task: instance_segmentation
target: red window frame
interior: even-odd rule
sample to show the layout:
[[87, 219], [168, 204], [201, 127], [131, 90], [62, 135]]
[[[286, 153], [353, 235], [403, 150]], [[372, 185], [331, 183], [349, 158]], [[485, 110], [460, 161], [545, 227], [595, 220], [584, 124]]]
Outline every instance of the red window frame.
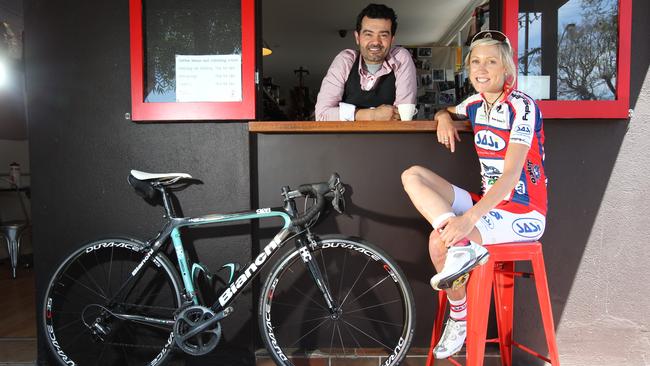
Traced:
[[[617, 95], [615, 100], [592, 101], [570, 101], [542, 100], [537, 102], [545, 118], [628, 118], [630, 105], [630, 64], [632, 9], [632, 0], [619, 0], [619, 21], [617, 72], [616, 89]], [[510, 40], [515, 58], [515, 65], [517, 65], [518, 25], [519, 0], [504, 0], [504, 32]]]
[[132, 112], [131, 119], [135, 121], [156, 121], [167, 120], [172, 121], [195, 120], [238, 120], [255, 119], [256, 94], [255, 81], [255, 6], [254, 0], [241, 0], [242, 48], [242, 102], [188, 102], [178, 103], [174, 102], [162, 103], [144, 103], [144, 58], [142, 0], [130, 0], [130, 27], [131, 79]]

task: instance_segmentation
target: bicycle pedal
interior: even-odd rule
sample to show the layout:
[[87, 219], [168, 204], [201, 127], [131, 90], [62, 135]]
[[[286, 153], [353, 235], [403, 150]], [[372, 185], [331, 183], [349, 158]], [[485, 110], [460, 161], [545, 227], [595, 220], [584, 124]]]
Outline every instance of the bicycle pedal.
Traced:
[[452, 282], [452, 289], [455, 290], [465, 285], [467, 282], [469, 278], [469, 273], [466, 273], [464, 274]]

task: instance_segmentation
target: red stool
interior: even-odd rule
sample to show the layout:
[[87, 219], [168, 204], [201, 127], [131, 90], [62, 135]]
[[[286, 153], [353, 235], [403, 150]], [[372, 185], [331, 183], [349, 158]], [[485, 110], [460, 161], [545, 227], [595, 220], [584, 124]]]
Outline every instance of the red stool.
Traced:
[[[559, 358], [555, 335], [554, 324], [541, 243], [537, 242], [525, 242], [521, 243], [509, 243], [485, 246], [491, 254], [488, 263], [473, 270], [467, 285], [468, 310], [466, 348], [467, 366], [479, 366], [483, 365], [486, 342], [499, 342], [502, 366], [511, 366], [513, 346], [531, 354], [555, 366], [559, 366]], [[512, 332], [513, 327], [514, 283], [514, 276], [534, 277], [550, 359], [514, 341]], [[441, 336], [447, 305], [447, 298], [444, 292], [440, 290], [438, 299], [439, 305], [432, 334], [431, 344], [426, 365], [430, 366], [434, 365], [433, 350]], [[499, 338], [487, 340], [486, 336], [491, 294], [491, 287], [494, 291], [498, 333]], [[528, 260], [532, 262], [533, 274], [514, 272], [514, 262]], [[450, 357], [449, 361], [456, 365], [461, 365]]]

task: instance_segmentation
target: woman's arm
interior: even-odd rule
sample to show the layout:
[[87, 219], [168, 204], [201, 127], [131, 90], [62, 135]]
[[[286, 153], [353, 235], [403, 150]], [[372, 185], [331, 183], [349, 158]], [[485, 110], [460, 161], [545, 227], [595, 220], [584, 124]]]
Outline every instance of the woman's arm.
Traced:
[[456, 141], [460, 141], [460, 137], [458, 131], [453, 125], [453, 118], [460, 116], [456, 114], [456, 107], [451, 106], [437, 112], [434, 116], [434, 120], [437, 121], [437, 134], [438, 142], [442, 144], [452, 152], [455, 152], [455, 145]]

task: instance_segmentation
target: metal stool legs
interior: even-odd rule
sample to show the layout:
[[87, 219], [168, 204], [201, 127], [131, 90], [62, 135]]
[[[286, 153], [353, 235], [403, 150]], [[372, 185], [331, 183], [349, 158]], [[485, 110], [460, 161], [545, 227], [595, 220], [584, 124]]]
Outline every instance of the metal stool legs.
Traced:
[[[559, 366], [559, 358], [548, 286], [542, 250], [540, 242], [528, 242], [524, 243], [510, 243], [487, 246], [490, 253], [489, 262], [473, 271], [467, 286], [468, 311], [466, 348], [467, 366], [483, 366], [486, 342], [498, 341], [503, 366], [512, 366], [512, 349], [516, 347], [555, 366]], [[534, 278], [538, 301], [540, 307], [549, 357], [544, 356], [515, 341], [513, 335], [514, 281], [515, 276], [530, 277]], [[438, 296], [438, 312], [436, 316], [429, 353], [426, 365], [433, 366], [435, 361], [431, 353], [441, 336], [447, 305], [446, 293], [440, 292]], [[486, 335], [491, 294], [493, 290], [495, 298], [495, 307], [499, 337], [495, 340], [487, 340]], [[514, 261], [531, 261], [533, 270], [533, 274], [514, 272]], [[452, 364], [459, 365], [457, 361], [449, 359]]]
[[16, 278], [16, 269], [18, 264], [18, 260], [20, 247], [20, 242], [22, 234], [27, 225], [23, 222], [8, 222], [0, 225], [0, 230], [4, 237], [7, 243], [7, 249], [9, 256], [11, 264], [12, 278]]

